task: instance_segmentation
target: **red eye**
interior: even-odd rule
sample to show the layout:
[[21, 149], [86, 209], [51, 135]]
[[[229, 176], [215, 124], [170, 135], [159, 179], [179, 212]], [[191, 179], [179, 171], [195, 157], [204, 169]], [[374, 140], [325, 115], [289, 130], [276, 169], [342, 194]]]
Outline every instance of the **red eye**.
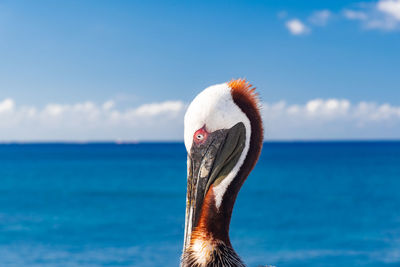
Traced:
[[198, 143], [202, 143], [207, 139], [208, 133], [205, 129], [205, 127], [204, 127], [200, 129], [195, 132], [193, 138], [194, 138], [194, 142], [200, 144]]

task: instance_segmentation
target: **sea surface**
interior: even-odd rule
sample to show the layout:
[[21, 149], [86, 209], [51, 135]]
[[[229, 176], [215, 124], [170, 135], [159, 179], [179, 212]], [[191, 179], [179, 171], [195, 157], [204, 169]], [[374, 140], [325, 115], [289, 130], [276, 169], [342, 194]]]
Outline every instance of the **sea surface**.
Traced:
[[[186, 185], [186, 152], [183, 143], [141, 143], [131, 144], [0, 144], [0, 266], [10, 267], [37, 266], [51, 267], [132, 266], [178, 266], [183, 240]], [[273, 142], [265, 143], [260, 160], [241, 190], [234, 209], [230, 232], [233, 246], [248, 266], [272, 265], [285, 266], [400, 266], [400, 142]]]

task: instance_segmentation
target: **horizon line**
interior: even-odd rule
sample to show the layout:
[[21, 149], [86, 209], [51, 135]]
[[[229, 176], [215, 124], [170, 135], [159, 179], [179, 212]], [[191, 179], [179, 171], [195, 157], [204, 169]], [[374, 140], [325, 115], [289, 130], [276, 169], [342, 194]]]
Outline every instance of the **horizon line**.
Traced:
[[[82, 145], [89, 144], [108, 144], [127, 145], [157, 143], [184, 143], [184, 140], [110, 140], [104, 139], [106, 140], [28, 140], [24, 141], [20, 140], [0, 141], [0, 145], [10, 145], [17, 144], [15, 145], [32, 144], [78, 144]], [[400, 142], [400, 138], [396, 139], [392, 138], [391, 139], [387, 138], [370, 138], [360, 139], [350, 138], [346, 139], [342, 138], [334, 138], [330, 139], [268, 139], [263, 140], [263, 143], [299, 143], [338, 142]]]

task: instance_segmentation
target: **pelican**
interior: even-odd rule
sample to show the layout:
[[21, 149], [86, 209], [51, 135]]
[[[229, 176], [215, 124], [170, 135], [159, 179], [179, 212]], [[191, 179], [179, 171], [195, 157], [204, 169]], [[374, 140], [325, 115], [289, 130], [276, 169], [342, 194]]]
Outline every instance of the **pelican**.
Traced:
[[258, 96], [252, 86], [244, 78], [208, 87], [194, 98], [187, 110], [184, 120], [184, 142], [188, 154], [187, 161], [187, 196], [183, 253], [181, 259], [181, 267], [226, 266], [245, 266], [240, 258], [232, 247], [229, 236], [229, 228], [233, 207], [238, 193], [241, 187], [258, 160], [262, 148], [263, 134], [262, 121], [260, 116]]

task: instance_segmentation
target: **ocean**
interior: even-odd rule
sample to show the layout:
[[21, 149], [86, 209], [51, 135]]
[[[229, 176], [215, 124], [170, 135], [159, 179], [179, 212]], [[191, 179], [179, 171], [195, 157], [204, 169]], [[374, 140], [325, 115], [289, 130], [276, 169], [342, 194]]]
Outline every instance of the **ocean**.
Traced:
[[[186, 153], [183, 143], [92, 144], [0, 144], [0, 266], [10, 267], [35, 266], [51, 267], [60, 266], [82, 267], [101, 266], [178, 266], [183, 242], [186, 184]], [[260, 160], [240, 191], [233, 213], [230, 234], [233, 247], [248, 266], [272, 265], [285, 266], [400, 266], [400, 142], [265, 142]]]

